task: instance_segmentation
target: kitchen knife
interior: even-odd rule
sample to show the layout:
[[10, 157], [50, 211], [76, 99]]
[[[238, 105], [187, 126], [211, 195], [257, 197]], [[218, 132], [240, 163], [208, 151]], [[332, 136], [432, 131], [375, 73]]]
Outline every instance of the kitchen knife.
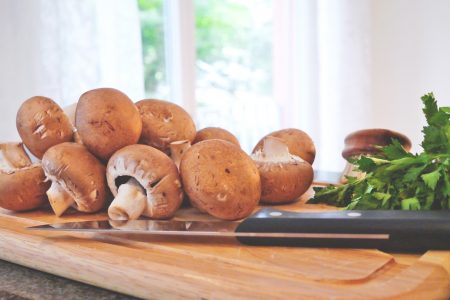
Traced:
[[424, 251], [432, 249], [450, 250], [450, 211], [377, 211], [373, 210], [361, 211], [294, 212], [284, 211], [264, 208], [242, 222], [214, 221], [186, 221], [170, 220], [166, 221], [140, 220], [120, 221], [116, 220], [90, 221], [43, 225], [31, 227], [27, 229], [36, 230], [71, 231], [111, 233], [133, 233], [155, 235], [204, 236], [235, 237], [243, 244], [254, 245], [318, 247], [361, 248], [376, 248], [385, 250], [412, 251]]

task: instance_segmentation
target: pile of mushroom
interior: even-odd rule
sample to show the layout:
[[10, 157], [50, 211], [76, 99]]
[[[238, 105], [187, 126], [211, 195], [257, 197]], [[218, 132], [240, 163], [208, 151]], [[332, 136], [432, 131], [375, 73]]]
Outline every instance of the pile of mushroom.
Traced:
[[100, 88], [88, 91], [81, 95], [77, 103], [62, 109], [51, 99], [39, 96], [33, 97], [24, 102], [17, 113], [16, 126], [23, 143], [38, 162], [33, 165], [21, 143], [10, 143], [0, 144], [0, 207], [15, 211], [35, 209], [48, 203], [57, 216], [62, 216], [70, 209], [85, 213], [94, 213], [106, 207], [111, 220], [131, 220], [143, 217], [154, 219], [168, 219], [175, 215], [186, 195], [189, 202], [199, 210], [220, 219], [235, 220], [245, 218], [253, 212], [260, 202], [269, 203], [285, 203], [297, 200], [311, 185], [313, 177], [312, 165], [315, 155], [314, 145], [308, 134], [296, 129], [287, 129], [274, 132], [262, 138], [255, 147], [251, 156], [244, 152], [235, 136], [224, 128], [208, 127], [198, 131], [190, 115], [181, 106], [163, 100], [145, 99], [135, 103], [123, 92], [110, 88]]

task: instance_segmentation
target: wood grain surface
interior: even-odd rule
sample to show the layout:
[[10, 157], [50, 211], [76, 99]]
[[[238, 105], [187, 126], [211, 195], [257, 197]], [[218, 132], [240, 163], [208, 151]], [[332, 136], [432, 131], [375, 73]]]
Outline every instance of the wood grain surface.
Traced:
[[[0, 210], [0, 259], [9, 261], [54, 274], [137, 297], [153, 299], [372, 299], [447, 299], [450, 295], [450, 251], [430, 251], [424, 254], [383, 253], [377, 250], [347, 249], [268, 247], [245, 246], [238, 243], [233, 238], [153, 237], [138, 235], [118, 235], [29, 231], [25, 227], [47, 223], [105, 219], [106, 213], [87, 215], [72, 212], [58, 219], [47, 209], [17, 214]], [[334, 209], [326, 206], [308, 205], [300, 201], [294, 204], [274, 208], [296, 211], [306, 211]], [[179, 211], [176, 217], [180, 219], [211, 219], [191, 208], [186, 208]]]

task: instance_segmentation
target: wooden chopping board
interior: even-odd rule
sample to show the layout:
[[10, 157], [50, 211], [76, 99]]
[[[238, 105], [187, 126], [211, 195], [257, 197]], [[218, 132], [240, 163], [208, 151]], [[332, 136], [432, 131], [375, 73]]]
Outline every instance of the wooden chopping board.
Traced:
[[[64, 277], [123, 293], [143, 298], [198, 299], [290, 299], [447, 299], [450, 295], [450, 251], [430, 251], [424, 254], [388, 254], [376, 250], [269, 247], [243, 246], [233, 239], [201, 238], [152, 237], [139, 235], [117, 235], [27, 231], [26, 227], [43, 223], [68, 222], [82, 220], [97, 220], [106, 218], [106, 212], [90, 215], [73, 213], [57, 219], [47, 208], [39, 211], [15, 214], [0, 209], [0, 259], [5, 260]], [[294, 204], [274, 207], [285, 210], [304, 211], [334, 209], [323, 205], [306, 205], [303, 200]], [[176, 217], [180, 219], [210, 219], [192, 208], [180, 209]]]

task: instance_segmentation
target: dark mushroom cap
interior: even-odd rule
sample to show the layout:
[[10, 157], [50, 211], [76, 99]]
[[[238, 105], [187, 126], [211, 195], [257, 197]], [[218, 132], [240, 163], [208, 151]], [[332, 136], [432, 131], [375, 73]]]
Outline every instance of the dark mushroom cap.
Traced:
[[224, 140], [232, 143], [240, 147], [240, 144], [237, 138], [230, 132], [222, 128], [216, 127], [208, 127], [202, 129], [198, 131], [194, 140], [191, 144], [195, 144], [203, 140], [216, 139]]
[[42, 162], [43, 169], [46, 175], [52, 182], [55, 181], [73, 198], [76, 204], [75, 208], [80, 211], [85, 212], [95, 212], [101, 209], [104, 205], [107, 196], [106, 179], [106, 173], [105, 168], [97, 158], [92, 154], [82, 145], [75, 143], [62, 143], [51, 148], [45, 153]]
[[411, 143], [410, 139], [406, 136], [400, 133], [391, 130], [385, 129], [366, 129], [364, 130], [360, 130], [352, 133], [347, 136], [344, 141], [345, 145], [342, 155], [345, 159], [355, 156], [363, 154], [368, 154], [379, 153], [380, 151], [379, 147], [388, 145], [392, 143], [392, 139], [397, 139], [406, 151], [409, 151], [411, 148]]
[[178, 141], [187, 140], [191, 143], [194, 139], [196, 134], [195, 124], [189, 114], [181, 107], [173, 103], [167, 101], [151, 99], [138, 101], [136, 104], [141, 116], [143, 127], [140, 142], [158, 149], [168, 154], [170, 153], [170, 143]]
[[82, 142], [86, 147], [90, 151], [101, 160], [105, 161], [109, 159], [114, 152], [128, 145], [137, 143], [141, 134], [142, 124], [137, 108], [127, 95], [118, 90], [110, 88], [100, 88], [86, 92], [81, 96], [77, 105], [75, 119], [75, 125]]
[[40, 164], [36, 164], [27, 167], [6, 172], [0, 170], [0, 207], [6, 209], [14, 211], [25, 211], [38, 208], [47, 202], [46, 192], [50, 186], [50, 182], [46, 182], [44, 172]]
[[69, 119], [61, 108], [52, 100], [48, 98], [39, 96], [35, 96], [25, 101], [18, 110], [16, 118], [16, 125], [19, 135], [26, 146], [34, 156], [41, 159], [47, 149], [55, 145], [65, 142], [69, 142], [73, 140], [73, 129]]
[[243, 218], [251, 214], [258, 204], [261, 196], [261, 183], [258, 170], [254, 162], [247, 154], [234, 144], [221, 140], [214, 139], [202, 141], [194, 145], [183, 155], [180, 166], [180, 170], [184, 189], [194, 206], [218, 218], [228, 220], [234, 220]]

